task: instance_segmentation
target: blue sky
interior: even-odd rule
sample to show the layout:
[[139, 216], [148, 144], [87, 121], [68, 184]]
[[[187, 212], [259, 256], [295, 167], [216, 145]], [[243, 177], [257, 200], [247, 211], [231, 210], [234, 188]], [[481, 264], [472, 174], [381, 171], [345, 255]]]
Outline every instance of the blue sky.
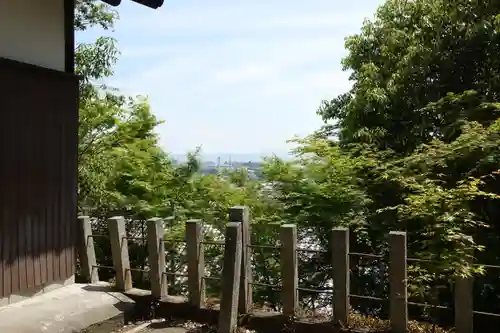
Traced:
[[114, 76], [108, 83], [130, 95], [147, 95], [156, 116], [166, 122], [158, 128], [162, 146], [171, 153], [185, 153], [201, 145], [204, 153], [284, 153], [291, 147], [285, 142], [295, 135], [304, 136], [319, 128], [322, 120], [314, 113], [322, 99], [329, 99], [349, 88], [348, 74], [341, 71], [340, 60], [345, 54], [343, 37], [358, 32], [364, 18], [372, 16], [381, 0], [356, 0], [348, 1], [326, 0], [166, 0], [164, 6], [155, 11], [129, 1], [123, 1], [119, 9], [120, 19], [113, 32], [92, 31], [76, 36], [79, 41], [88, 41], [99, 35], [110, 35], [117, 39], [121, 54]]

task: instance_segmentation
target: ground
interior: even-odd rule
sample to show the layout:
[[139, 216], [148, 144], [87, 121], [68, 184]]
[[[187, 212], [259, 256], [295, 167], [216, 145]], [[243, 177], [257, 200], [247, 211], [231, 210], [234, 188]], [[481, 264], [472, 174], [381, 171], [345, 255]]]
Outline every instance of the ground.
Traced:
[[[119, 315], [123, 317], [123, 313], [132, 309], [134, 305], [131, 299], [118, 292], [113, 292], [110, 286], [106, 284], [93, 285], [81, 284], [73, 284], [11, 305], [0, 308], [0, 333], [72, 333], [79, 332], [94, 324], [103, 322], [103, 325], [108, 325], [107, 331], [100, 331], [104, 333], [111, 332], [119, 327], [123, 326], [123, 318], [120, 319]], [[108, 320], [115, 317], [114, 321]]]
[[128, 333], [216, 333], [213, 328], [187, 321], [168, 322], [161, 320], [143, 323], [130, 323], [126, 313], [133, 315], [134, 311], [134, 302], [128, 297], [119, 292], [115, 292], [109, 284], [101, 283], [96, 285], [80, 284], [72, 284], [44, 294], [7, 306], [0, 308], [0, 333], [7, 333]]

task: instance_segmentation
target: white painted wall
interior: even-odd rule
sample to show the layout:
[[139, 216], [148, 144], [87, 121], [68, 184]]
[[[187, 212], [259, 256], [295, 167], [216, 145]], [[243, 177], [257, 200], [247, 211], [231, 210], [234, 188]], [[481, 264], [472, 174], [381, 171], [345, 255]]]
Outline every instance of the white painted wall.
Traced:
[[64, 0], [0, 0], [0, 57], [11, 59], [36, 65], [47, 68], [64, 71], [65, 67], [64, 24]]

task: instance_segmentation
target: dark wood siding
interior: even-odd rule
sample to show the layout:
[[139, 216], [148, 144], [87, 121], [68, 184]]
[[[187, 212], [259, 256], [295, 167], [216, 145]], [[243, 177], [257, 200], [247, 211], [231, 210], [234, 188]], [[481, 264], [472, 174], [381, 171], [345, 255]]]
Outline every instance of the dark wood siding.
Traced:
[[74, 250], [76, 239], [75, 232], [76, 204], [76, 173], [78, 105], [78, 80], [74, 75], [40, 68], [0, 58], [0, 298], [29, 291], [71, 277], [75, 271]]

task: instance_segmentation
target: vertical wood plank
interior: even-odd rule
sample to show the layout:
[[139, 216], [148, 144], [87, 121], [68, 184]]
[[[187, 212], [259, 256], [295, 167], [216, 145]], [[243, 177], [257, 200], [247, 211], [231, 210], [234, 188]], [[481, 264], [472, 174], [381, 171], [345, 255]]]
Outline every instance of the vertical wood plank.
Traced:
[[29, 143], [29, 133], [33, 127], [31, 114], [28, 113], [24, 123], [26, 133], [21, 140], [22, 144], [20, 153], [21, 155], [18, 160], [19, 168], [17, 173], [18, 187], [16, 195], [17, 195], [17, 219], [18, 223], [17, 234], [17, 257], [18, 271], [17, 278], [18, 286], [14, 292], [18, 294], [27, 289], [26, 244], [27, 240], [26, 229], [27, 220], [29, 217], [31, 206], [32, 196], [32, 192], [27, 185], [33, 183], [32, 173], [28, 171], [27, 167], [31, 162], [28, 157], [32, 152]]
[[222, 278], [222, 288], [219, 317], [219, 333], [235, 333], [237, 326], [238, 302], [241, 286], [240, 281], [242, 254], [242, 231], [242, 224], [237, 222], [229, 222], [226, 228], [224, 255]]
[[113, 261], [113, 265], [116, 271], [116, 286], [119, 290], [126, 291], [132, 288], [132, 282], [128, 249], [128, 243], [126, 237], [125, 221], [123, 217], [113, 217], [108, 220], [108, 226], [110, 237], [111, 246]]
[[[2, 284], [0, 287], [3, 291], [5, 297], [11, 294], [11, 281], [12, 267], [11, 252], [12, 230], [14, 223], [13, 219], [12, 221], [14, 202], [15, 197], [6, 193], [5, 193], [3, 210], [0, 213], [2, 217], [2, 230], [3, 238], [0, 246], [2, 249], [2, 256], [4, 263], [2, 272], [0, 272], [2, 276]], [[8, 181], [13, 178], [13, 167], [12, 163], [6, 163], [1, 165], [4, 172], [3, 184], [11, 185], [13, 183]], [[8, 144], [4, 146], [5, 152], [6, 160], [14, 161], [14, 149], [13, 145]], [[9, 139], [14, 136], [14, 130], [13, 126], [4, 126], [6, 137], [6, 140], [1, 142], [9, 142]], [[7, 191], [12, 191], [11, 186], [6, 186]], [[4, 125], [7, 122], [3, 122]]]
[[282, 284], [282, 288], [283, 314], [287, 316], [294, 316], [298, 307], [298, 276], [297, 253], [297, 230], [295, 225], [289, 224], [281, 225], [280, 232], [281, 254]]
[[48, 212], [48, 207], [47, 199], [45, 198], [41, 201], [43, 202], [42, 213], [40, 224], [39, 234], [40, 240], [40, 263], [41, 283], [43, 286], [47, 281], [47, 244]]
[[41, 286], [41, 278], [40, 249], [40, 235], [41, 231], [40, 224], [41, 222], [40, 215], [42, 211], [38, 208], [34, 215], [32, 228], [33, 232], [33, 249], [32, 254], [33, 252], [34, 278], [34, 286]]
[[[8, 269], [10, 271], [7, 258], [7, 254], [4, 246], [7, 239], [7, 231], [8, 211], [10, 204], [9, 199], [11, 198], [5, 192], [0, 190], [0, 298], [7, 296], [4, 285], [4, 277], [7, 273]], [[0, 142], [4, 143], [8, 142], [13, 133], [11, 127], [6, 125], [7, 121], [0, 123]], [[7, 190], [9, 189], [8, 185], [9, 173], [9, 167], [7, 163], [0, 163], [0, 181]], [[12, 160], [11, 156], [12, 146], [10, 145], [0, 144], [0, 156], [4, 156], [5, 160]]]
[[[4, 284], [3, 286], [4, 273], [8, 267], [5, 257], [3, 246], [2, 246], [5, 241], [6, 235], [4, 226], [5, 224], [6, 209], [4, 209], [3, 204], [5, 202], [5, 198], [1, 195], [0, 200], [3, 202], [0, 202], [0, 299], [4, 297], [5, 293], [4, 292]], [[3, 177], [3, 170], [0, 165], [0, 179], [0, 182]], [[0, 154], [2, 153], [0, 150]]]
[[69, 203], [71, 199], [69, 190], [70, 186], [68, 176], [69, 172], [68, 167], [69, 165], [68, 160], [70, 156], [67, 148], [69, 145], [68, 129], [66, 124], [68, 120], [68, 112], [61, 114], [62, 123], [61, 126], [61, 137], [62, 145], [61, 150], [62, 160], [65, 163], [62, 165], [61, 180], [61, 204], [62, 214], [61, 218], [62, 230], [61, 235], [62, 239], [61, 244], [61, 273], [64, 279], [69, 278], [68, 274], [69, 268], [68, 269], [69, 253], [71, 243], [69, 237], [69, 224], [74, 222], [74, 220], [68, 220], [70, 211], [69, 208]]
[[[73, 222], [77, 216], [78, 193], [78, 187], [77, 183], [78, 177], [78, 137], [79, 117], [78, 113], [79, 105], [79, 93], [78, 82], [77, 82], [72, 88], [74, 93], [65, 96], [70, 100], [67, 105], [73, 105], [68, 113], [69, 119], [68, 124], [70, 125], [68, 138], [70, 155], [69, 153], [68, 161], [72, 161], [71, 162], [68, 168], [68, 184], [70, 184], [70, 188], [69, 192], [71, 193], [68, 212], [69, 212], [68, 222], [70, 229], [70, 233], [69, 237], [70, 241], [70, 249], [69, 254], [70, 264], [68, 274], [69, 277], [76, 273], [76, 258], [77, 226]], [[70, 7], [74, 8], [74, 4]]]
[[186, 222], [187, 259], [188, 263], [188, 286], [190, 303], [199, 308], [203, 307], [205, 302], [204, 272], [205, 265], [204, 264], [204, 248], [201, 243], [203, 235], [202, 234], [202, 224], [201, 220], [191, 220]]
[[50, 179], [51, 161], [49, 151], [51, 144], [50, 136], [46, 135], [45, 131], [50, 130], [49, 122], [50, 120], [50, 115], [44, 114], [39, 120], [40, 136], [45, 135], [46, 139], [43, 143], [40, 141], [39, 149], [40, 159], [42, 167], [40, 176], [44, 184], [43, 192], [40, 193], [40, 207], [39, 234], [39, 247], [40, 269], [40, 285], [46, 284], [47, 280], [47, 239], [49, 199], [50, 197], [50, 185], [51, 177]]
[[59, 207], [60, 197], [60, 174], [61, 170], [59, 161], [61, 161], [61, 148], [60, 150], [61, 142], [59, 134], [60, 130], [60, 121], [57, 113], [53, 112], [54, 138], [55, 136], [54, 144], [52, 148], [54, 156], [54, 169], [56, 173], [53, 176], [53, 200], [50, 202], [53, 210], [52, 228], [50, 232], [52, 236], [51, 253], [52, 259], [53, 279], [48, 283], [55, 281], [60, 280], [60, 271], [59, 260], [60, 254], [59, 250], [60, 248], [60, 240], [59, 233], [61, 228], [60, 223], [60, 211]]
[[25, 247], [26, 243], [25, 232], [25, 221], [22, 215], [22, 208], [18, 206], [18, 214], [19, 218], [17, 220], [17, 233], [16, 238], [18, 243], [14, 245], [16, 251], [15, 264], [16, 268], [15, 272], [16, 276], [13, 279], [13, 288], [12, 292], [17, 294], [26, 289], [27, 284], [26, 273], [26, 268]]
[[332, 231], [331, 245], [333, 288], [334, 292], [333, 299], [333, 321], [335, 324], [346, 325], [348, 324], [349, 307], [349, 299], [350, 283], [349, 276], [349, 230], [346, 228], [334, 228]]
[[[8, 267], [3, 245], [6, 237], [6, 229], [5, 229], [7, 210], [9, 205], [7, 201], [8, 200], [7, 195], [4, 191], [0, 190], [0, 299], [6, 295], [4, 292], [4, 275]], [[3, 143], [8, 142], [11, 135], [10, 126], [6, 125], [7, 121], [4, 120], [0, 125], [0, 142]], [[7, 163], [0, 163], [0, 183], [8, 189], [7, 176], [8, 178], [8, 168]], [[10, 151], [10, 145], [0, 144], [0, 155], [7, 160], [11, 160]]]
[[166, 268], [163, 238], [164, 240], [164, 233], [163, 220], [159, 218], [152, 218], [147, 221], [147, 233], [148, 255], [150, 266], [149, 275], [150, 273], [151, 291], [153, 297], [160, 298], [167, 295], [167, 285], [164, 280]]
[[58, 220], [59, 228], [56, 234], [58, 239], [58, 252], [59, 276], [59, 280], [64, 280], [66, 277], [66, 238], [65, 240], [67, 225], [65, 220], [66, 214], [66, 207], [67, 193], [65, 193], [65, 180], [66, 172], [65, 163], [66, 159], [65, 148], [67, 138], [65, 136], [65, 125], [64, 123], [65, 119], [64, 114], [59, 111], [57, 115], [58, 121], [59, 147], [59, 155], [58, 194]]
[[392, 332], [397, 333], [403, 333], [407, 332], [408, 318], [407, 279], [407, 249], [406, 232], [393, 232], [395, 231], [389, 233], [390, 258], [389, 269], [390, 291], [390, 317]]
[[24, 232], [25, 236], [26, 244], [25, 253], [24, 255], [26, 259], [26, 266], [25, 270], [26, 278], [26, 289], [30, 289], [34, 288], [34, 264], [32, 246], [34, 236], [33, 233], [32, 222], [33, 215], [30, 214], [26, 216], [26, 220], [25, 225], [26, 227]]
[[[32, 144], [34, 148], [33, 155], [36, 162], [37, 166], [33, 172], [37, 180], [37, 184], [40, 184], [38, 188], [34, 188], [34, 202], [32, 223], [33, 239], [33, 247], [32, 251], [33, 255], [34, 285], [39, 288], [42, 284], [41, 280], [40, 247], [41, 222], [41, 215], [44, 213], [42, 209], [44, 193], [46, 189], [46, 183], [44, 180], [44, 173], [46, 160], [43, 158], [42, 151], [42, 140], [35, 140]], [[40, 111], [33, 114], [36, 126], [32, 129], [35, 137], [41, 137], [44, 125]]]
[[[65, 261], [64, 265], [65, 269], [65, 279], [71, 277], [73, 272], [74, 248], [76, 245], [76, 238], [73, 238], [73, 234], [72, 229], [74, 229], [76, 215], [75, 208], [77, 203], [73, 192], [77, 190], [73, 185], [74, 181], [73, 178], [77, 176], [74, 169], [74, 161], [76, 157], [75, 151], [78, 147], [74, 143], [74, 136], [78, 133], [76, 128], [73, 127], [74, 118], [76, 118], [75, 110], [71, 108], [71, 111], [67, 110], [63, 114], [64, 159], [63, 186], [64, 205], [64, 218], [63, 222], [65, 227], [64, 242], [63, 241], [64, 246], [63, 250], [65, 253]], [[66, 104], [71, 105], [70, 100]], [[64, 99], [68, 99], [67, 95]]]
[[10, 217], [10, 214], [5, 214], [3, 230], [6, 233], [3, 239], [3, 243], [1, 245], [3, 249], [3, 255], [5, 259], [4, 270], [2, 273], [3, 275], [3, 293], [5, 296], [10, 295], [11, 291], [12, 260], [11, 251], [12, 246], [11, 245], [11, 233], [13, 229]]
[[[19, 266], [19, 238], [19, 230], [22, 222], [21, 217], [21, 210], [22, 205], [20, 205], [21, 198], [19, 193], [25, 189], [19, 185], [23, 183], [20, 175], [20, 171], [23, 167], [23, 157], [24, 152], [20, 151], [16, 157], [14, 158], [16, 167], [12, 172], [15, 184], [19, 184], [16, 189], [13, 189], [14, 192], [13, 197], [14, 202], [12, 206], [13, 206], [12, 218], [9, 222], [12, 226], [10, 237], [12, 237], [10, 253], [12, 262], [11, 269], [11, 286], [10, 293], [17, 293], [20, 289]], [[18, 149], [24, 150], [24, 146], [25, 136], [23, 135], [19, 140], [20, 146]]]
[[69, 169], [72, 163], [70, 159], [72, 158], [71, 151], [69, 148], [72, 142], [71, 141], [72, 133], [70, 133], [70, 124], [72, 112], [66, 112], [62, 114], [63, 121], [62, 125], [63, 149], [63, 156], [62, 161], [64, 161], [63, 168], [63, 172], [61, 173], [62, 179], [62, 191], [63, 199], [61, 203], [63, 210], [62, 224], [64, 225], [62, 253], [64, 254], [62, 258], [63, 262], [63, 266], [64, 278], [66, 279], [70, 276], [71, 266], [71, 248], [73, 245], [70, 234], [70, 228], [71, 224], [74, 224], [74, 219], [70, 219], [70, 215], [72, 211], [70, 207], [72, 198], [71, 191], [71, 173]]
[[[75, 141], [76, 131], [76, 102], [77, 80], [41, 70], [14, 67], [3, 59], [0, 64], [4, 77], [9, 82], [2, 104], [5, 121], [0, 134], [0, 154], [6, 162], [1, 165], [0, 180], [2, 185], [0, 210], [5, 211], [4, 196], [10, 196], [7, 214], [9, 227], [2, 225], [2, 233], [8, 236], [8, 243], [3, 238], [0, 247], [1, 259], [10, 268], [2, 267], [2, 294], [6, 283], [5, 274], [9, 274], [9, 295], [18, 291], [22, 294], [45, 281], [49, 271], [53, 277], [47, 283], [54, 282], [54, 260], [51, 261], [51, 267], [41, 267], [48, 253], [52, 260], [62, 249], [66, 247], [65, 261], [58, 263], [59, 269], [64, 271], [61, 277], [65, 277], [74, 270], [73, 259], [71, 253], [75, 240], [70, 234], [75, 220], [68, 221], [69, 212], [74, 208], [69, 195], [70, 189], [60, 185], [70, 174], [69, 153], [76, 153], [76, 144], [71, 149], [66, 143], [64, 155], [60, 155], [58, 151], [61, 142]], [[65, 217], [49, 219], [55, 224], [64, 221], [72, 224], [66, 224], [69, 229], [46, 224], [44, 214], [47, 207], [52, 210], [53, 217], [60, 211]], [[60, 129], [62, 123], [70, 124], [70, 117], [75, 131], [68, 127], [65, 132]], [[25, 98], [14, 98], [14, 93], [22, 90]], [[50, 244], [47, 244], [47, 233], [51, 233]]]
[[[77, 174], [78, 137], [78, 79], [76, 79], [73, 85], [66, 83], [68, 93], [64, 94], [60, 94], [60, 102], [67, 107], [61, 108], [66, 119], [64, 119], [65, 129], [64, 141], [66, 146], [66, 155], [64, 160], [66, 173], [65, 188], [66, 203], [65, 210], [65, 220], [67, 229], [65, 246], [66, 256], [66, 277], [68, 278], [74, 275], [76, 267], [75, 258], [75, 249], [77, 240], [76, 235], [76, 225], [74, 222], [77, 216], [76, 208], [77, 206], [77, 188], [76, 184]], [[66, 19], [64, 24], [65, 38], [65, 67], [66, 71], [72, 74], [74, 73], [74, 52], [75, 42], [74, 37], [75, 1], [64, 1], [64, 11]]]
[[250, 312], [253, 305], [252, 296], [252, 284], [251, 286], [252, 279], [251, 256], [250, 247], [250, 215], [248, 207], [244, 206], [236, 206], [229, 209], [229, 222], [241, 223], [242, 240], [241, 244], [242, 248], [241, 270], [240, 277], [239, 307], [238, 311], [243, 314]]
[[[57, 171], [54, 162], [49, 162], [48, 176], [46, 210], [47, 210], [46, 225], [46, 249], [46, 268], [47, 276], [46, 283], [51, 283], [54, 279], [54, 256], [55, 252], [54, 247], [55, 244], [54, 239], [54, 230], [56, 230], [56, 225], [55, 221], [56, 217], [55, 210], [53, 203], [56, 196], [56, 188], [55, 184]], [[48, 161], [56, 161], [57, 157], [57, 148], [57, 143], [53, 135], [48, 135], [47, 146], [47, 155]], [[56, 129], [54, 122], [55, 122], [55, 117], [53, 112], [46, 115], [47, 119], [47, 133], [55, 133]]]
[[39, 162], [37, 159], [36, 145], [31, 138], [36, 135], [39, 124], [36, 121], [36, 115], [30, 114], [27, 121], [30, 134], [30, 142], [26, 145], [29, 147], [26, 152], [27, 154], [24, 165], [26, 169], [25, 171], [25, 180], [29, 182], [30, 185], [25, 188], [23, 199], [25, 207], [23, 212], [24, 220], [24, 230], [23, 235], [25, 239], [25, 247], [23, 255], [25, 258], [25, 264], [26, 286], [21, 290], [29, 290], [34, 288], [34, 269], [33, 246], [34, 235], [33, 232], [33, 220], [36, 209], [35, 210], [37, 194], [40, 187], [32, 184], [40, 184], [40, 183], [37, 177], [37, 172], [39, 168]]
[[[42, 144], [41, 140], [35, 140], [31, 145], [33, 149], [32, 155], [35, 162], [35, 166], [33, 169], [32, 173], [38, 186], [32, 189], [33, 193], [33, 203], [31, 219], [32, 243], [31, 255], [33, 262], [33, 284], [37, 287], [41, 285], [40, 261], [39, 258], [39, 237], [40, 215], [41, 211], [40, 209], [42, 194], [45, 188], [45, 183], [43, 179], [44, 160], [42, 158], [40, 149]], [[36, 137], [41, 137], [42, 133], [41, 112], [33, 113], [33, 117], [35, 125], [32, 130], [33, 135]]]
[[[8, 229], [9, 212], [11, 205], [11, 196], [0, 190], [0, 261], [0, 298], [8, 296], [8, 290], [6, 285], [5, 284], [6, 275], [10, 273], [10, 264], [8, 260], [8, 243], [9, 235], [8, 237], [9, 227]], [[6, 186], [7, 191], [9, 190], [8, 179], [11, 177], [9, 165], [6, 163], [0, 163], [0, 182]], [[0, 142], [8, 142], [10, 137], [13, 135], [12, 126], [6, 126], [6, 120], [0, 124]], [[7, 160], [12, 160], [12, 145], [0, 144], [0, 154]]]
[[48, 283], [61, 280], [60, 261], [60, 250], [61, 246], [60, 244], [61, 236], [60, 238], [61, 226], [61, 211], [60, 207], [61, 195], [61, 165], [60, 161], [62, 160], [61, 151], [61, 145], [62, 145], [60, 132], [61, 130], [61, 123], [60, 116], [57, 112], [53, 112], [54, 138], [54, 144], [52, 148], [54, 155], [54, 169], [56, 172], [53, 176], [53, 200], [51, 204], [53, 211], [53, 224], [50, 232], [52, 235], [51, 253], [52, 257], [53, 280]]

